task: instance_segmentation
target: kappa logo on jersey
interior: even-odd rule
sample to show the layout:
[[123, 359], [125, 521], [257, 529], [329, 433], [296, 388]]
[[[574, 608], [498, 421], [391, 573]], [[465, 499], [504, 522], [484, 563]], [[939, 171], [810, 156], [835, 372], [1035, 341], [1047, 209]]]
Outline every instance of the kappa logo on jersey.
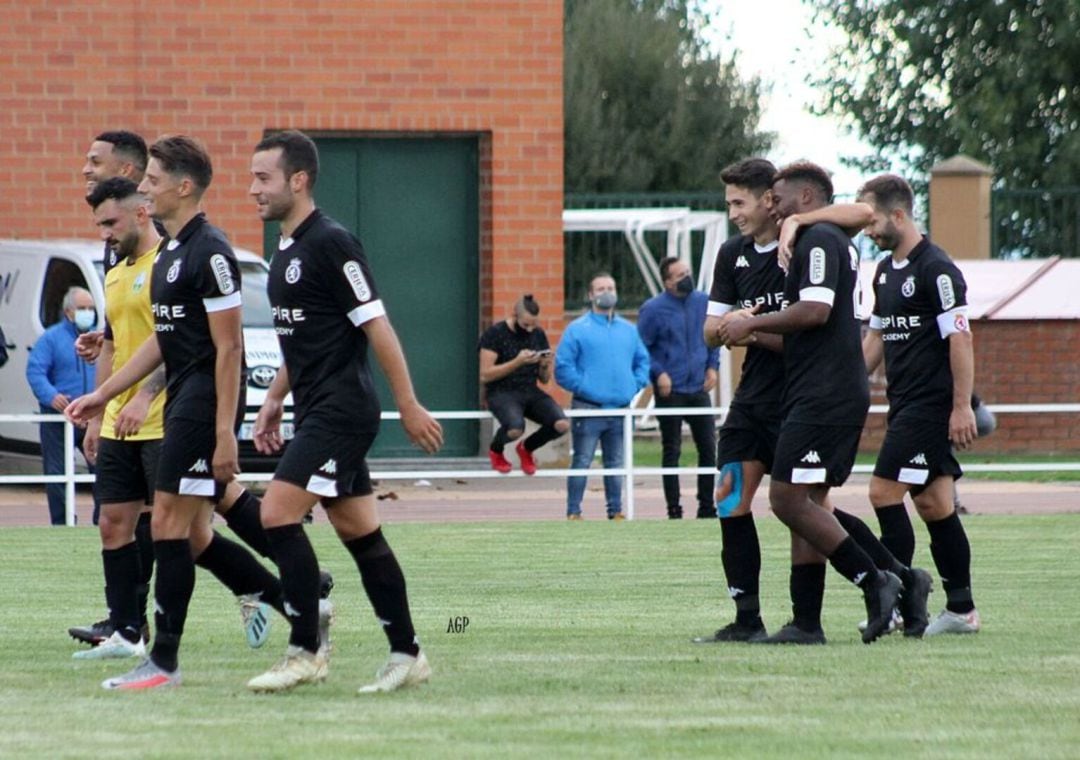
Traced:
[[748, 268], [751, 266], [745, 256], [741, 255], [737, 259], [735, 263], [734, 268]]
[[330, 475], [335, 475], [337, 466], [336, 463], [336, 459], [331, 458], [318, 469]]
[[358, 300], [362, 302], [368, 301], [371, 297], [371, 291], [358, 262], [350, 261], [343, 266], [343, 271]]
[[915, 275], [909, 275], [902, 284], [901, 288], [901, 292], [904, 297], [909, 298], [914, 295], [916, 288]]
[[969, 325], [965, 314], [961, 312], [955, 314], [954, 319], [954, 326], [957, 332], [969, 332]]
[[816, 464], [821, 464], [821, 458], [816, 450], [811, 450], [799, 461], [803, 463]]
[[211, 268], [220, 291], [224, 295], [230, 295], [236, 290], [236, 284], [232, 275], [227, 258], [221, 254], [216, 254], [211, 257], [210, 262]]
[[886, 279], [887, 281], [886, 273], [882, 272], [879, 277], [878, 282], [879, 285], [883, 285], [886, 284]]
[[849, 257], [850, 267], [852, 271], [857, 271], [859, 267], [859, 253], [854, 246], [849, 246], [848, 253], [849, 251]]
[[132, 292], [137, 293], [141, 292], [145, 284], [146, 275], [145, 272], [141, 272], [135, 279], [132, 284]]
[[922, 451], [910, 459], [908, 463], [925, 466], [928, 466], [927, 460], [925, 455]]
[[823, 283], [825, 279], [826, 267], [826, 257], [824, 249], [820, 247], [815, 247], [810, 251], [809, 258], [809, 279], [811, 284], [818, 285]]
[[295, 284], [301, 279], [301, 262], [299, 258], [293, 258], [290, 261], [285, 271], [284, 277], [287, 284]]
[[209, 468], [205, 459], [201, 458], [196, 460], [194, 464], [189, 468], [188, 472], [191, 472], [207, 474], [209, 473]]
[[172, 283], [176, 281], [179, 275], [181, 266], [181, 259], [176, 259], [172, 264], [167, 271], [166, 278], [167, 282]]
[[946, 274], [938, 275], [936, 283], [942, 309], [947, 311], [953, 308], [956, 304], [956, 296], [952, 280], [950, 276]]
[[176, 249], [180, 246], [180, 242], [175, 239], [170, 239], [166, 245], [166, 250], [172, 251]]

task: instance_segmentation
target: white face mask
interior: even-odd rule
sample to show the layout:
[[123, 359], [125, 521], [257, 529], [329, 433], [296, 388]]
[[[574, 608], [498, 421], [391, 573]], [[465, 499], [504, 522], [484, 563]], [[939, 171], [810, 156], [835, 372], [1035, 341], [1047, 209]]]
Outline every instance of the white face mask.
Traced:
[[96, 310], [92, 308], [81, 308], [75, 310], [75, 315], [74, 322], [77, 328], [81, 332], [85, 332], [91, 329], [96, 322]]

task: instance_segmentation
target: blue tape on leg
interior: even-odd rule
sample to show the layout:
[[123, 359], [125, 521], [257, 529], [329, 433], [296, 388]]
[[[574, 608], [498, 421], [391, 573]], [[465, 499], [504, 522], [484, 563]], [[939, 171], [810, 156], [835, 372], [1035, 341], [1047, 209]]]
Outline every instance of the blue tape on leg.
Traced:
[[[733, 462], [724, 464], [720, 470], [717, 487], [717, 497], [716, 506], [718, 517], [722, 518], [727, 517], [734, 513], [738, 508], [742, 498], [742, 462]], [[730, 475], [730, 489], [724, 497], [720, 498], [722, 490], [726, 489], [725, 480]]]

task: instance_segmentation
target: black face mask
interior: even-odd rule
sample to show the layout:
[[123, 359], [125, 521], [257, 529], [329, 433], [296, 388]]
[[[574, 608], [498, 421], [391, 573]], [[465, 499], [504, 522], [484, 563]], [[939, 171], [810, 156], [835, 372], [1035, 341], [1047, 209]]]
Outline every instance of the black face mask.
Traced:
[[692, 277], [690, 275], [686, 275], [676, 283], [676, 289], [679, 294], [684, 296], [690, 294], [694, 289], [694, 285]]

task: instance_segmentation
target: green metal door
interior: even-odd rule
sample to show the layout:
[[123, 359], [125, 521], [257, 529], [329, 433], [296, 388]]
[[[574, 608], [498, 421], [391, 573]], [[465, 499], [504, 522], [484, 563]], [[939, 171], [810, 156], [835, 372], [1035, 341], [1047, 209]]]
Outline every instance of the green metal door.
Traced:
[[[320, 173], [316, 188], [317, 205], [360, 238], [372, 267], [376, 283], [406, 355], [418, 397], [430, 410], [475, 410], [478, 397], [479, 223], [478, 139], [464, 138], [314, 138], [320, 150]], [[442, 421], [446, 440], [443, 456], [474, 456], [479, 450], [479, 423]], [[385, 422], [371, 456], [394, 457], [417, 455], [397, 421]], [[374, 357], [370, 356], [383, 410], [396, 410], [392, 395]], [[275, 250], [277, 231], [267, 227], [267, 251]]]

